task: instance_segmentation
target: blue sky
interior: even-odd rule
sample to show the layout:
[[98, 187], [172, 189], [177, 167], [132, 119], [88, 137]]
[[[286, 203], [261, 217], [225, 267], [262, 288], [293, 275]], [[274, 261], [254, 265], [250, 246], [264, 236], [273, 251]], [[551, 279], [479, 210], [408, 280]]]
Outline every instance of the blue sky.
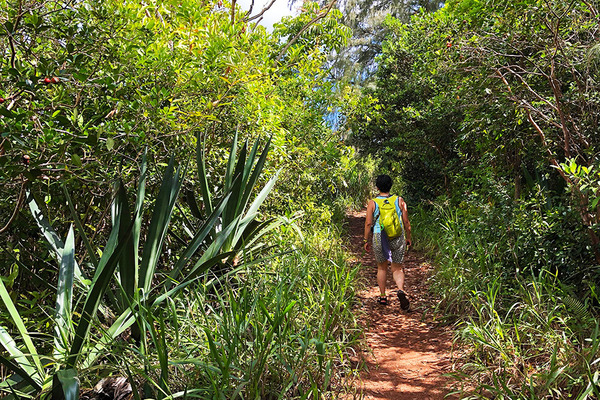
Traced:
[[[280, 21], [283, 16], [295, 15], [294, 11], [291, 11], [287, 0], [276, 0], [272, 7], [264, 14], [261, 24], [271, 31], [273, 23]], [[252, 15], [256, 15], [271, 1], [267, 0], [255, 0]], [[248, 10], [252, 0], [238, 0], [237, 2], [244, 10]], [[297, 1], [293, 8], [295, 10], [301, 5], [301, 1]]]

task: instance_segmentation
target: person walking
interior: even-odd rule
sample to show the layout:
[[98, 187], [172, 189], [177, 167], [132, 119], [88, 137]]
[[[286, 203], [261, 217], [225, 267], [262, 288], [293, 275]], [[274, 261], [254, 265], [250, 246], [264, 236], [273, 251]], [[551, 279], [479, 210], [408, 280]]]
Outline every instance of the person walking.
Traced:
[[404, 257], [411, 245], [411, 228], [408, 216], [407, 206], [402, 197], [389, 195], [393, 183], [391, 177], [387, 175], [378, 175], [375, 184], [380, 194], [374, 199], [370, 200], [367, 209], [364, 233], [364, 247], [367, 252], [373, 250], [378, 269], [377, 274], [377, 281], [380, 291], [380, 295], [377, 300], [380, 305], [387, 305], [386, 282], [388, 266], [389, 261], [391, 264], [392, 275], [397, 287], [397, 295], [402, 310], [409, 310], [410, 302], [404, 288], [405, 272], [402, 264]]

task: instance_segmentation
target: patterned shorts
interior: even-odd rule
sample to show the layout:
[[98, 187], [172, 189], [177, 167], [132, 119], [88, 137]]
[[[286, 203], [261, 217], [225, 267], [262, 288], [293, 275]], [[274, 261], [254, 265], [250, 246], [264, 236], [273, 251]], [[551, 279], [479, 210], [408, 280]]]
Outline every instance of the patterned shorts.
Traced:
[[406, 248], [406, 241], [404, 235], [395, 238], [389, 239], [384, 231], [382, 233], [373, 233], [373, 250], [377, 263], [381, 263], [385, 261], [388, 261], [396, 263], [401, 263], [404, 257]]

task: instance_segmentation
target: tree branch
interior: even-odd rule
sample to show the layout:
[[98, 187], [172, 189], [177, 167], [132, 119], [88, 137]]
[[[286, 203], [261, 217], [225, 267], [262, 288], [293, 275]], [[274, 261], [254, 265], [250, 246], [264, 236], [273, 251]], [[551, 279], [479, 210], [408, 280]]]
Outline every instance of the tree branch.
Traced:
[[291, 39], [277, 56], [277, 61], [280, 61], [283, 56], [287, 51], [292, 44], [295, 43], [298, 38], [311, 26], [328, 15], [333, 6], [337, 0], [332, 0], [326, 8], [322, 10], [308, 23]]
[[0, 233], [1, 233], [5, 232], [17, 216], [18, 212], [22, 205], [25, 193], [26, 184], [27, 180], [23, 178], [19, 195], [13, 212], [7, 223], [6, 223], [4, 227], [0, 228]]
[[[245, 19], [245, 22], [249, 22], [256, 19], [261, 18], [265, 12], [269, 10], [275, 2], [277, 0], [271, 0], [271, 2], [263, 8], [263, 9], [260, 13], [256, 15]], [[252, 2], [252, 6], [253, 4], [255, 2]], [[249, 10], [248, 15], [250, 12]], [[251, 8], [250, 11], [252, 8], [251, 6]]]
[[231, 7], [231, 25], [234, 25], [235, 21], [235, 12], [236, 0], [232, 0]]

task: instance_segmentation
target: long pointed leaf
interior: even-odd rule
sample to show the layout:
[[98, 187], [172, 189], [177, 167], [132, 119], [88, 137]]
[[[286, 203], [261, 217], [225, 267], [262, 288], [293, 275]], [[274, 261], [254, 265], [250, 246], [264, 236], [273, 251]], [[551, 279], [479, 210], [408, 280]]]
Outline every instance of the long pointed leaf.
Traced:
[[[33, 195], [27, 189], [27, 201], [31, 212], [39, 227], [54, 253], [57, 260], [60, 260], [64, 246], [64, 244], [60, 238], [55, 232], [47, 218], [46, 218], [35, 200]], [[75, 267], [75, 276], [79, 282], [83, 283], [84, 277], [79, 267], [76, 262]]]
[[71, 312], [72, 307], [73, 281], [75, 261], [74, 252], [74, 235], [73, 228], [71, 225], [62, 254], [58, 277], [57, 294], [55, 314], [54, 339], [55, 347], [54, 354], [57, 359], [64, 357], [72, 331]]
[[[42, 390], [42, 386], [35, 381], [32, 376], [17, 364], [8, 359], [7, 359], [0, 355], [0, 364], [4, 365], [7, 369], [20, 377], [25, 381], [30, 384], [33, 388], [39, 391]], [[0, 328], [0, 330], [4, 328]]]
[[186, 251], [180, 258], [175, 265], [170, 275], [172, 279], [177, 279], [184, 267], [190, 259], [197, 251], [200, 246], [207, 236], [212, 230], [228, 201], [230, 197], [229, 193], [225, 198], [223, 198], [213, 211], [209, 218], [205, 221], [203, 225], [198, 231], [192, 240]]
[[277, 227], [281, 226], [282, 222], [283, 221], [270, 219], [261, 222], [255, 220], [253, 215], [251, 220], [247, 222], [245, 219], [241, 221], [233, 241], [233, 245], [237, 250], [246, 249], [253, 244], [264, 235]]
[[223, 224], [228, 225], [235, 218], [244, 212], [243, 207], [240, 208], [241, 199], [247, 183], [243, 180], [244, 176], [244, 167], [246, 159], [247, 143], [246, 143], [241, 150], [237, 164], [232, 177], [236, 180], [225, 190], [231, 190], [232, 196], [232, 201], [229, 202], [223, 213]]
[[116, 268], [122, 251], [127, 247], [127, 241], [132, 233], [133, 227], [132, 223], [128, 228], [125, 235], [122, 236], [123, 240], [118, 245], [112, 254], [105, 252], [100, 261], [101, 265], [104, 258], [108, 256], [108, 260], [101, 272], [94, 281], [87, 296], [80, 319], [75, 332], [75, 337], [67, 361], [67, 367], [74, 368], [76, 364], [90, 329], [92, 320], [95, 315], [105, 292]]
[[[21, 380], [17, 380], [14, 378], [21, 378], [19, 376], [11, 375], [0, 383], [0, 388], [5, 392], [10, 392], [11, 394], [5, 396], [2, 400], [17, 400], [32, 399], [37, 398], [39, 390], [32, 386], [27, 384], [27, 385]], [[9, 390], [5, 390], [8, 386]]]
[[149, 291], [157, 264], [160, 257], [163, 243], [182, 182], [180, 178], [180, 168], [173, 176], [174, 164], [174, 158], [172, 157], [165, 173], [161, 187], [157, 198], [144, 247], [139, 275], [140, 279], [139, 287]]
[[146, 149], [142, 158], [141, 170], [136, 199], [135, 212], [135, 221], [132, 234], [134, 253], [134, 281], [139, 283], [139, 257], [138, 259], [141, 229], [143, 214], [143, 207], [145, 196], [145, 189], [147, 173], [147, 149]]
[[41, 382], [41, 376], [38, 372], [34, 367], [32, 362], [26, 356], [17, 346], [16, 342], [14, 340], [6, 330], [3, 326], [0, 326], [0, 343], [7, 351], [11, 356], [11, 357], [24, 372], [33, 379], [36, 379]]
[[226, 250], [230, 250], [237, 246], [239, 240], [244, 234], [246, 225], [250, 223], [250, 221], [254, 219], [260, 206], [264, 201], [272, 189], [276, 181], [281, 170], [279, 170], [269, 181], [257, 196], [254, 200], [252, 204], [246, 214], [244, 218], [238, 227], [238, 231], [231, 237], [229, 239], [225, 247]]
[[[218, 235], [217, 237], [190, 271], [184, 281], [207, 269], [202, 264], [213, 262], [211, 261], [215, 259], [223, 259], [228, 257], [222, 253], [232, 254], [226, 248], [223, 252], [223, 246], [234, 232], [239, 222], [240, 216], [222, 231]], [[213, 265], [212, 263], [209, 268]]]
[[193, 191], [188, 189], [185, 193], [186, 204], [187, 203], [189, 207], [189, 209], [193, 216], [198, 219], [203, 219], [202, 212], [201, 212], [197, 201]]
[[210, 258], [206, 258], [200, 262], [196, 263], [194, 269], [188, 274], [184, 280], [184, 282], [189, 280], [194, 279], [200, 274], [205, 272], [222, 261], [222, 260], [227, 258], [235, 254], [235, 252], [232, 251], [228, 252], [223, 252], [216, 255]]
[[259, 207], [260, 207], [272, 189], [281, 171], [280, 168], [275, 174], [263, 188], [259, 194], [257, 195], [252, 204], [248, 210], [247, 214], [250, 215], [257, 212]]
[[272, 138], [269, 138], [258, 160], [250, 177], [245, 185], [245, 190], [240, 201], [240, 208], [243, 210], [246, 206], [257, 182], [263, 170], [271, 144]]
[[[119, 232], [121, 236], [126, 232], [126, 227], [133, 223], [133, 230], [127, 241], [127, 245], [120, 257], [118, 265], [120, 284], [123, 289], [123, 295], [129, 299], [133, 298], [137, 287], [137, 273], [136, 268], [137, 256], [134, 237], [137, 221], [132, 221], [127, 199], [126, 191], [122, 181], [119, 181], [117, 193], [113, 205], [113, 218], [119, 221]], [[128, 301], [125, 299], [121, 299], [120, 304], [120, 310], [127, 308]], [[125, 239], [121, 237], [119, 242]]]
[[244, 169], [243, 182], [247, 182], [255, 160], [259, 145], [259, 140], [256, 140], [253, 146], [251, 151], [248, 156]]
[[[43, 370], [38, 354], [29, 334], [16, 308], [13, 303], [7, 290], [2, 280], [0, 278], [0, 297], [4, 303], [6, 308], [22, 339], [30, 356], [33, 360], [33, 366], [35, 366], [38, 377], [41, 378]], [[4, 328], [0, 326], [0, 341], [6, 349], [17, 361], [22, 368], [23, 368], [29, 373], [28, 366], [32, 366], [31, 362], [25, 358], [24, 354], [14, 346], [14, 341], [8, 334]]]
[[169, 366], [168, 357], [168, 348], [166, 342], [166, 334], [165, 332], [166, 328], [162, 314], [163, 313], [159, 313], [158, 318], [158, 323], [160, 330], [154, 325], [156, 321], [149, 312], [151, 319], [149, 320], [145, 320], [149, 333], [150, 332], [161, 370], [159, 381], [159, 385], [162, 393], [158, 393], [158, 399], [164, 398], [164, 393], [168, 393], [169, 390], [168, 385]]
[[63, 184], [62, 188], [67, 200], [68, 205], [75, 224], [83, 241], [93, 266], [95, 269], [98, 265], [98, 260], [96, 256], [95, 251], [90, 242], [86, 234], [82, 224], [75, 209], [75, 207], [71, 197], [68, 191]]
[[211, 214], [213, 210], [210, 189], [208, 185], [205, 163], [204, 150], [204, 146], [200, 139], [200, 135], [198, 135], [197, 143], [196, 162], [197, 160], [198, 177], [200, 184], [200, 188], [202, 196], [204, 207], [205, 215]]
[[230, 151], [227, 168], [225, 175], [225, 181], [224, 192], [230, 191], [233, 180], [234, 175], [234, 170], [236, 163], [237, 150], [238, 134], [238, 130], [236, 130]]

